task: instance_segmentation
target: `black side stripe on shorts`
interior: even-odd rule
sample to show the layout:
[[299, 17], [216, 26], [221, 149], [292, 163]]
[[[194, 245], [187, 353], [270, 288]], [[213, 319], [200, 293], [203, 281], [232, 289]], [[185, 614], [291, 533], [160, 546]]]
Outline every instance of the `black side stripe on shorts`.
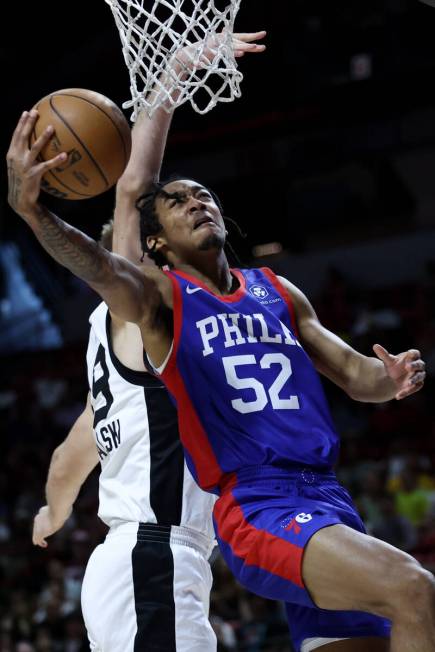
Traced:
[[174, 578], [174, 564], [172, 552], [169, 543], [170, 527], [140, 523], [138, 531], [137, 542], [132, 551], [132, 563], [137, 629], [134, 644], [134, 652], [176, 652], [176, 640], [175, 605], [173, 588]]
[[184, 457], [178, 430], [177, 412], [164, 386], [144, 388], [144, 395], [148, 414], [150, 445], [150, 505], [154, 512], [159, 525], [180, 525], [182, 512], [182, 508], [184, 473]]

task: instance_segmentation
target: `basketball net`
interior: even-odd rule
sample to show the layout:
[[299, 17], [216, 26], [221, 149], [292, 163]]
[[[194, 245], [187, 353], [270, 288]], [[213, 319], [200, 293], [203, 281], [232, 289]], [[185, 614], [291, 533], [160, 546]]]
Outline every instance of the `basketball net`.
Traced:
[[135, 121], [140, 111], [144, 108], [150, 117], [161, 105], [168, 112], [189, 101], [195, 111], [202, 114], [208, 112], [219, 102], [230, 102], [241, 95], [240, 86], [243, 77], [237, 68], [232, 45], [234, 22], [241, 0], [163, 0], [105, 0], [111, 9], [121, 38], [123, 55], [129, 71], [131, 99], [123, 103], [123, 108], [134, 108], [130, 120]]

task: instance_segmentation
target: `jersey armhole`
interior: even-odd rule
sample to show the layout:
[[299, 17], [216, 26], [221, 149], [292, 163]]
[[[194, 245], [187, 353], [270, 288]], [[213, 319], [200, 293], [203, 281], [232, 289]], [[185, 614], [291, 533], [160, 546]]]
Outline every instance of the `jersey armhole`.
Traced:
[[173, 338], [169, 353], [163, 364], [160, 367], [162, 376], [173, 371], [175, 367], [182, 329], [183, 309], [182, 291], [178, 280], [173, 272], [168, 270], [163, 272], [170, 280], [172, 285], [173, 291]]
[[287, 289], [283, 286], [274, 272], [270, 268], [266, 267], [259, 268], [270, 281], [277, 291], [281, 296], [285, 302], [288, 308], [290, 318], [290, 322], [296, 336], [299, 340], [299, 331], [297, 326], [296, 315], [294, 306], [292, 298], [290, 294]]
[[163, 374], [166, 367], [171, 357], [173, 351], [174, 345], [174, 341], [172, 341], [170, 348], [166, 357], [162, 364], [158, 367], [154, 367], [152, 363], [145, 350], [144, 351], [144, 363], [147, 368], [154, 375], [160, 376]]

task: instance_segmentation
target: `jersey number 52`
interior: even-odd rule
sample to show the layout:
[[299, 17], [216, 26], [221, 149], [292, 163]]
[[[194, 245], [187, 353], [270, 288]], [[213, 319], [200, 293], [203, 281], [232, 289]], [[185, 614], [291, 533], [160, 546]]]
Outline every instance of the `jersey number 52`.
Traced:
[[[292, 373], [291, 361], [283, 353], [269, 353], [262, 356], [258, 363], [255, 355], [244, 355], [225, 357], [222, 360], [228, 385], [236, 389], [251, 389], [255, 394], [256, 398], [252, 401], [246, 401], [241, 398], [233, 399], [231, 403], [234, 409], [243, 414], [260, 411], [265, 408], [269, 400], [273, 409], [283, 409], [290, 410], [299, 409], [299, 399], [295, 394], [285, 398], [281, 397], [280, 393]], [[275, 365], [279, 367], [278, 374], [267, 391], [263, 384], [253, 377], [245, 378], [239, 378], [237, 374], [237, 367], [248, 365], [259, 365], [261, 369], [268, 369]]]

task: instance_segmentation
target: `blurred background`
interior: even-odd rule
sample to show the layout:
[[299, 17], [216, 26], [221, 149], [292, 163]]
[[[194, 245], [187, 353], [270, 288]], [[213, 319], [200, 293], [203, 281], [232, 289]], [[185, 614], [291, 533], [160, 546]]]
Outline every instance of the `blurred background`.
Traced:
[[[268, 30], [266, 54], [241, 59], [243, 98], [201, 117], [185, 106], [176, 112], [163, 172], [196, 176], [218, 192], [227, 213], [249, 234], [245, 240], [234, 237], [233, 244], [247, 265], [268, 265], [306, 291], [324, 324], [365, 354], [378, 341], [394, 353], [412, 347], [421, 349], [429, 373], [424, 391], [400, 403], [369, 405], [354, 403], [329, 383], [325, 383], [334, 418], [343, 441], [338, 476], [351, 492], [365, 520], [369, 532], [415, 555], [428, 569], [435, 571], [435, 158], [435, 9], [414, 0], [348, 0], [263, 3], [243, 0], [236, 25], [240, 31]], [[98, 476], [94, 474], [83, 489], [72, 518], [44, 552], [31, 546], [32, 517], [44, 501], [44, 483], [50, 457], [80, 412], [86, 396], [85, 354], [89, 314], [99, 301], [92, 291], [45, 255], [27, 227], [8, 207], [5, 165], [0, 178], [0, 413], [2, 452], [0, 463], [0, 652], [76, 652], [87, 649], [79, 605], [80, 583], [89, 554], [106, 532], [96, 518]], [[9, 15], [1, 25], [0, 64], [3, 85], [0, 142], [4, 155], [19, 115], [51, 91], [71, 87], [88, 88], [105, 94], [119, 105], [129, 98], [129, 80], [112, 14], [104, 2], [77, 0], [59, 7], [59, 3], [8, 3]], [[282, 606], [245, 593], [231, 577], [218, 556], [213, 565], [215, 579], [211, 611], [221, 650], [290, 652]], [[54, 211], [95, 238], [113, 210], [114, 191], [91, 200], [72, 202], [43, 197]]]

